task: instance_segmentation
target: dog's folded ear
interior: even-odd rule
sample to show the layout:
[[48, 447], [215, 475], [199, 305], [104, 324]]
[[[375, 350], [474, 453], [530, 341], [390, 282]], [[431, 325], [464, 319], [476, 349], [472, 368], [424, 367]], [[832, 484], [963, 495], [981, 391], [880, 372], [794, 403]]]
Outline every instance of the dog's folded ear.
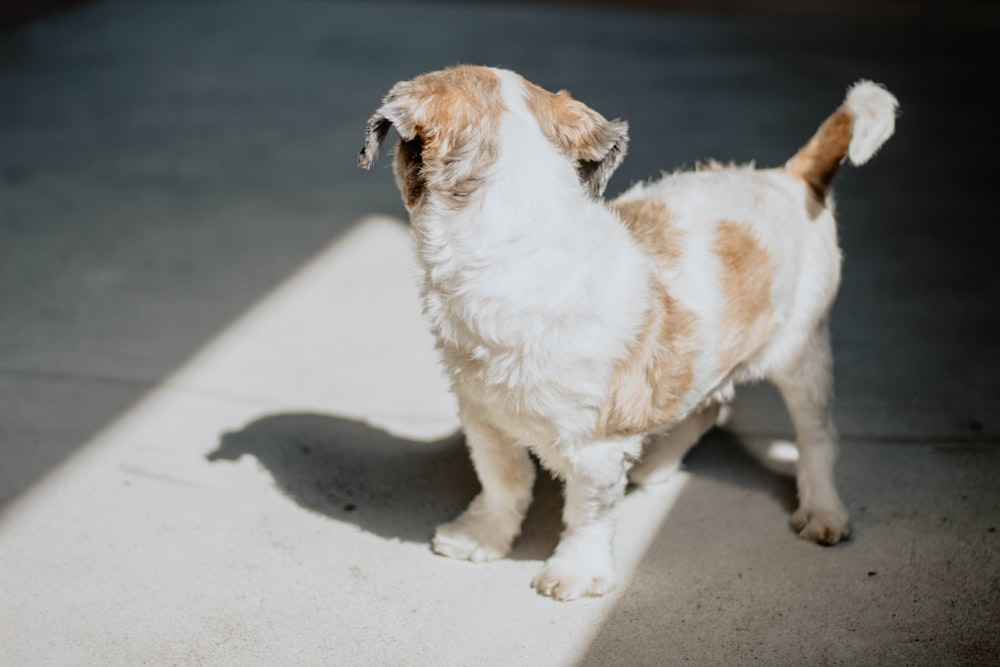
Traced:
[[627, 122], [619, 119], [609, 121], [599, 113], [573, 98], [566, 90], [554, 94], [525, 81], [527, 105], [546, 137], [574, 161], [581, 179], [591, 196], [598, 197], [603, 194], [610, 178], [622, 162], [627, 152], [629, 139]]
[[392, 124], [383, 114], [377, 113], [368, 120], [366, 127], [364, 145], [358, 156], [358, 165], [362, 168], [367, 170], [372, 166], [379, 153]]
[[578, 172], [592, 197], [599, 197], [603, 194], [612, 175], [622, 163], [626, 154], [629, 140], [627, 121], [616, 119], [612, 121], [606, 121], [596, 128], [592, 137], [593, 146], [597, 148], [598, 158], [593, 160], [584, 157], [578, 158]]
[[383, 100], [382, 104], [369, 120], [366, 125], [364, 145], [358, 156], [358, 164], [361, 168], [369, 169], [377, 158], [390, 129], [394, 126], [404, 140], [412, 140], [416, 134], [416, 129], [407, 111], [407, 106], [404, 102], [409, 94], [410, 82], [398, 82], [389, 92]]

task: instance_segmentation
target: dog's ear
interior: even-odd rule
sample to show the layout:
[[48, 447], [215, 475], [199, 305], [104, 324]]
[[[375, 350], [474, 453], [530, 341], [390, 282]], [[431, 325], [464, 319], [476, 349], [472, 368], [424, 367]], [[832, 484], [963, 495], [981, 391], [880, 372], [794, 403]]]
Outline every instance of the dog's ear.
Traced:
[[411, 82], [398, 82], [385, 97], [380, 107], [367, 122], [366, 127], [364, 145], [358, 156], [358, 164], [361, 168], [369, 169], [377, 158], [390, 129], [395, 126], [401, 137], [406, 141], [414, 139], [416, 135], [416, 128], [408, 111], [408, 105], [406, 101], [410, 95]]
[[386, 118], [380, 110], [367, 121], [364, 144], [358, 156], [358, 165], [365, 170], [370, 169], [378, 155], [393, 122]]
[[527, 106], [536, 119], [544, 135], [574, 161], [582, 182], [592, 197], [598, 197], [602, 195], [612, 174], [620, 165], [626, 155], [629, 139], [627, 122], [617, 119], [610, 121], [583, 103], [576, 100], [565, 90], [554, 94], [525, 81]]
[[604, 120], [603, 124], [599, 125], [591, 136], [592, 145], [597, 149], [598, 159], [591, 160], [584, 157], [578, 158], [578, 165], [577, 169], [582, 181], [586, 184], [591, 195], [596, 198], [603, 194], [611, 177], [624, 160], [629, 143], [628, 122], [618, 119], [610, 121]]

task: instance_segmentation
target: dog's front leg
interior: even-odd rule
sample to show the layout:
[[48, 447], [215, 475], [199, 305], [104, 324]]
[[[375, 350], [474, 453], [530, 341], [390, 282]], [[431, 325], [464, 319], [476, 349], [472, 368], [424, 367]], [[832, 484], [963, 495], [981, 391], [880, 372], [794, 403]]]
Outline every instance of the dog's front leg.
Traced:
[[482, 488], [466, 510], [454, 521], [438, 526], [431, 544], [435, 552], [453, 558], [482, 562], [501, 558], [509, 552], [514, 540], [520, 532], [522, 521], [530, 503], [535, 476], [535, 468], [527, 449], [514, 442], [499, 429], [472, 415], [470, 410], [463, 410], [462, 421], [470, 454]]
[[641, 449], [641, 438], [634, 438], [589, 443], [554, 462], [550, 456], [543, 456], [543, 462], [565, 478], [564, 530], [557, 548], [531, 584], [541, 593], [561, 600], [570, 600], [585, 596], [601, 596], [615, 586], [615, 569], [613, 555], [613, 542], [618, 511], [627, 482], [627, 462]]

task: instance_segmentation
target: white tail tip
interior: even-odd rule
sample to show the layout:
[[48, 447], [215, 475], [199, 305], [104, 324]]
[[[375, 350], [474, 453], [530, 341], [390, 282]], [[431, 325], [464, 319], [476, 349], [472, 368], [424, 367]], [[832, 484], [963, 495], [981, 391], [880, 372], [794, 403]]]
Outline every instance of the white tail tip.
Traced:
[[852, 86], [847, 93], [845, 105], [853, 117], [852, 135], [848, 150], [848, 157], [853, 164], [860, 165], [868, 161], [894, 132], [896, 115], [898, 104], [897, 100], [890, 92], [880, 85], [867, 80], [861, 80]]

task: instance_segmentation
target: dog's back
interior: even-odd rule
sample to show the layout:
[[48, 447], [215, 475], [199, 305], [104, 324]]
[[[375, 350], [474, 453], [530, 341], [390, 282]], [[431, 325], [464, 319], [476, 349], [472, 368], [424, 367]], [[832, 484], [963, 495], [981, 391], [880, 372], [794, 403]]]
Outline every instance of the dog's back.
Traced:
[[610, 204], [638, 242], [654, 257], [663, 283], [668, 286], [672, 309], [696, 323], [697, 353], [689, 354], [694, 370], [679, 409], [682, 415], [706, 401], [729, 400], [734, 383], [760, 379], [792, 360], [829, 310], [840, 281], [840, 259], [831, 190], [834, 174], [847, 156], [855, 165], [866, 162], [893, 132], [896, 101], [886, 90], [869, 82], [861, 82], [850, 89], [846, 101], [823, 124], [807, 144], [780, 169], [758, 169], [712, 162], [694, 171], [676, 172], [653, 182], [637, 184]]

